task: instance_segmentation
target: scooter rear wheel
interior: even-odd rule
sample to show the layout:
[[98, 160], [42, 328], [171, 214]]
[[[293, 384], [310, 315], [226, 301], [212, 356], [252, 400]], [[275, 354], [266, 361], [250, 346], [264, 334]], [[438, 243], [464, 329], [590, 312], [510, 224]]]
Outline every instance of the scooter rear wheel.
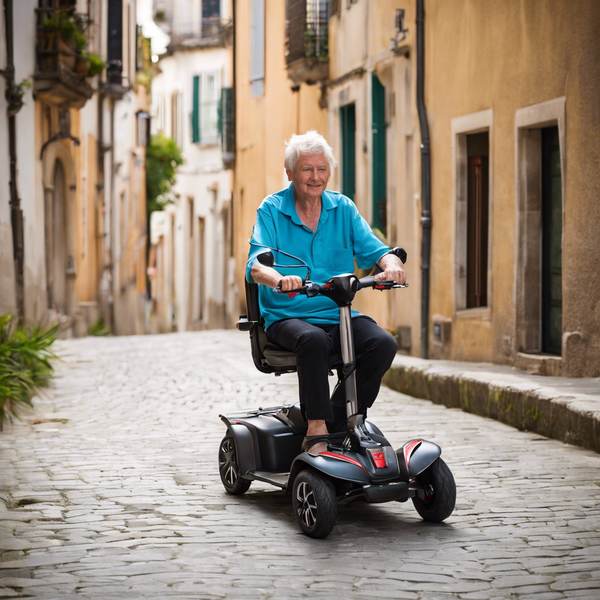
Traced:
[[325, 538], [334, 527], [337, 515], [337, 500], [334, 486], [331, 480], [310, 469], [305, 469], [300, 472], [294, 480], [292, 497], [294, 509], [299, 527], [309, 536], [315, 538]]
[[246, 492], [249, 488], [251, 484], [251, 480], [243, 479], [240, 475], [240, 471], [235, 442], [232, 435], [229, 432], [223, 439], [220, 444], [219, 451], [219, 471], [222, 483], [227, 492], [236, 495], [240, 495]]
[[437, 458], [431, 465], [416, 477], [417, 484], [424, 489], [426, 498], [422, 499], [414, 496], [412, 500], [415, 508], [419, 514], [424, 520], [432, 522], [440, 522], [447, 518], [452, 513], [455, 506], [456, 496], [456, 487], [454, 478], [450, 470], [446, 464], [441, 458]]

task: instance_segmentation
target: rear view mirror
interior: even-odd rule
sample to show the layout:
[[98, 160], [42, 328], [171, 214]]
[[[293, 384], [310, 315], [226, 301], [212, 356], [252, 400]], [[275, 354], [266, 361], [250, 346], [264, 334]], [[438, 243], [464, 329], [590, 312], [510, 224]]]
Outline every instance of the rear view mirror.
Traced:
[[270, 252], [264, 252], [258, 255], [257, 258], [258, 262], [263, 265], [269, 267], [273, 267], [274, 265], [274, 258], [273, 253], [269, 251]]

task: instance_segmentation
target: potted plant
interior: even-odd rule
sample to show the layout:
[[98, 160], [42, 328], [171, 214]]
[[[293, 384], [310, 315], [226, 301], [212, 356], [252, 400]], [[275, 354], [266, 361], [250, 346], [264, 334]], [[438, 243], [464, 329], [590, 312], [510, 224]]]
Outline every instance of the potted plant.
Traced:
[[72, 16], [67, 16], [60, 19], [58, 27], [59, 36], [58, 43], [59, 61], [72, 70], [75, 68], [76, 58], [76, 54], [75, 50], [76, 46], [76, 40], [78, 32], [77, 24]]
[[88, 74], [90, 67], [89, 57], [85, 51], [85, 48], [87, 44], [87, 36], [82, 31], [78, 31], [75, 36], [76, 55], [75, 72], [82, 77]]
[[102, 73], [107, 64], [97, 55], [92, 53], [84, 53], [89, 61], [89, 70], [87, 74], [89, 77], [93, 77]]
[[8, 101], [7, 112], [9, 116], [14, 116], [19, 112], [23, 105], [23, 99], [26, 89], [31, 88], [31, 83], [27, 78], [19, 84], [14, 84], [6, 90], [6, 97]]

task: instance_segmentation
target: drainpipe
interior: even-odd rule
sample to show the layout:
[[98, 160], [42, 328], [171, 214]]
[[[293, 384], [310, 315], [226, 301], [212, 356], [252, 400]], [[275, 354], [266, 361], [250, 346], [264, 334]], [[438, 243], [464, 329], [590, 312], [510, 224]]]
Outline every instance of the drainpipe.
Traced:
[[14, 49], [13, 12], [13, 0], [4, 0], [5, 26], [7, 61], [6, 70], [0, 72], [5, 79], [5, 93], [7, 104], [9, 148], [10, 166], [10, 180], [9, 184], [12, 234], [13, 238], [13, 256], [15, 263], [16, 295], [18, 318], [24, 318], [24, 242], [23, 217], [17, 185], [16, 114], [21, 106], [20, 102], [14, 103], [14, 96], [17, 90], [15, 83]]
[[421, 225], [422, 229], [421, 258], [422, 281], [421, 290], [421, 358], [428, 358], [429, 352], [429, 312], [430, 278], [431, 230], [432, 223], [431, 212], [431, 192], [430, 147], [429, 133], [424, 93], [424, 0], [417, 0], [416, 36], [417, 52], [417, 104], [421, 136], [421, 192], [422, 206]]

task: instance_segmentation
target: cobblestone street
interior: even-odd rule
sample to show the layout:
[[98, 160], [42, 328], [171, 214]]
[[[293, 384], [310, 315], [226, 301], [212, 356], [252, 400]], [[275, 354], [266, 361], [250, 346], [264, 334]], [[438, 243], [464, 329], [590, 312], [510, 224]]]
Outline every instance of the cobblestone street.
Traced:
[[409, 502], [372, 505], [356, 503], [340, 507], [336, 526], [328, 538], [316, 541], [302, 534], [294, 520], [290, 498], [276, 488], [255, 482], [245, 496], [228, 496], [219, 480], [217, 449], [225, 430], [218, 413], [296, 401], [296, 376], [275, 377], [260, 374], [252, 364], [247, 336], [234, 330], [118, 338], [86, 338], [55, 343], [61, 358], [50, 388], [35, 401], [36, 411], [0, 433], [0, 598], [89, 599], [322, 598], [380, 598], [485, 600], [514, 598], [542, 600], [600, 598], [600, 455], [509, 427], [497, 422], [383, 389], [369, 416], [397, 448], [410, 438], [422, 436], [439, 444], [457, 482], [457, 507], [444, 524], [424, 523]]

